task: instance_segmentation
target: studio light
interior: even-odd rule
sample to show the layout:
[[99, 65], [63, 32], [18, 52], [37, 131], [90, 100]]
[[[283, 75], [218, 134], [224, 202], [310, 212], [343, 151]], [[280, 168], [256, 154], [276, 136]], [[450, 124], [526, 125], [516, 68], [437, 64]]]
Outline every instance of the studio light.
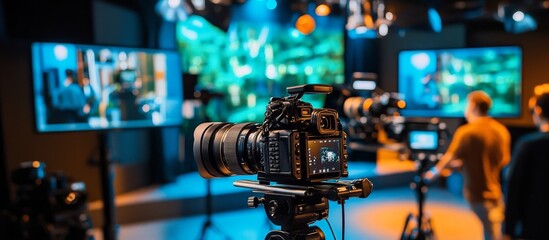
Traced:
[[266, 5], [267, 9], [272, 10], [276, 9], [276, 8], [278, 4], [276, 0], [267, 0]]
[[166, 21], [173, 22], [186, 20], [189, 14], [192, 13], [192, 10], [187, 4], [184, 0], [160, 0], [156, 6], [156, 10], [162, 17]]
[[503, 23], [505, 30], [508, 32], [517, 34], [525, 32], [532, 31], [537, 29], [537, 22], [535, 18], [529, 13], [531, 12], [543, 8], [543, 5], [538, 6], [534, 6], [526, 4], [499, 4], [497, 12], [495, 18]]
[[313, 32], [316, 27], [316, 23], [313, 17], [308, 14], [303, 14], [297, 18], [295, 25], [296, 29], [301, 33], [305, 35], [307, 35]]
[[428, 12], [427, 12], [430, 25], [433, 31], [438, 33], [442, 31], [442, 20], [440, 16], [440, 15], [436, 9], [431, 7], [431, 8], [428, 9]]
[[205, 10], [206, 6], [206, 0], [191, 0], [191, 2], [195, 9], [200, 11]]
[[326, 3], [320, 3], [315, 9], [315, 11], [316, 15], [321, 16], [327, 16], [331, 13], [331, 9], [329, 5]]
[[521, 11], [515, 11], [517, 12], [513, 13], [512, 18], [514, 21], [519, 22], [523, 21], [525, 17], [525, 14]]
[[385, 4], [383, 0], [350, 0], [348, 6], [349, 15], [346, 26], [350, 38], [374, 38], [386, 36], [389, 32], [390, 25], [394, 22], [395, 16], [392, 12], [385, 12]]

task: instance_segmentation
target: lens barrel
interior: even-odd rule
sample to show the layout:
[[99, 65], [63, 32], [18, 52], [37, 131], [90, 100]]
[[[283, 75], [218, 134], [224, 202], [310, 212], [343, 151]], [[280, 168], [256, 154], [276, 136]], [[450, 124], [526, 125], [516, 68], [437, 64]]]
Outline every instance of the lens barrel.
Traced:
[[345, 115], [349, 118], [358, 118], [366, 116], [368, 116], [368, 112], [374, 101], [370, 98], [356, 97], [352, 97], [347, 99], [346, 99], [343, 105], [343, 111]]
[[200, 175], [205, 178], [223, 177], [235, 175], [249, 175], [257, 173], [260, 164], [255, 160], [259, 157], [254, 157], [257, 152], [260, 135], [259, 129], [260, 125], [256, 123], [244, 123], [236, 124], [220, 122], [209, 122], [200, 124], [194, 131], [194, 136], [193, 151]]

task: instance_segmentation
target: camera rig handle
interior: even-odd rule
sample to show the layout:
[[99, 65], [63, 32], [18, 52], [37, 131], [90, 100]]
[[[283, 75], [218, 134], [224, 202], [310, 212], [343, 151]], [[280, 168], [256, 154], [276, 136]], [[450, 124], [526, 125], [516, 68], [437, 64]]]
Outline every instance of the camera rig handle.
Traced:
[[304, 84], [306, 85], [302, 85], [287, 87], [287, 92], [293, 96], [296, 96], [297, 99], [301, 98], [305, 93], [316, 94], [329, 94], [332, 92], [333, 88], [332, 86], [323, 84]]

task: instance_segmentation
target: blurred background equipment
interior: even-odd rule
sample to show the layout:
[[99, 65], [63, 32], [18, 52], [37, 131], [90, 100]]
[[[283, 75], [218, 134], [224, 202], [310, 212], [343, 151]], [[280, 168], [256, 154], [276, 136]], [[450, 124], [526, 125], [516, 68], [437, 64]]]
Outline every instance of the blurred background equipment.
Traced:
[[339, 113], [343, 127], [349, 136], [349, 151], [351, 155], [355, 151], [369, 154], [366, 158], [370, 161], [375, 161], [377, 157], [377, 150], [384, 145], [402, 141], [402, 134], [404, 130], [404, 119], [400, 115], [400, 111], [406, 107], [406, 102], [403, 101], [398, 93], [387, 92], [378, 87], [378, 82], [377, 75], [373, 73], [367, 73], [355, 72], [353, 75], [353, 81], [347, 86], [337, 86], [332, 94], [327, 97], [325, 107], [336, 109]]
[[450, 138], [446, 124], [442, 123], [437, 119], [433, 118], [428, 121], [412, 122], [410, 121], [406, 123], [406, 127], [405, 140], [410, 160], [415, 161], [417, 166], [416, 175], [413, 179], [410, 186], [415, 193], [417, 198], [417, 207], [418, 209], [416, 213], [410, 213], [406, 218], [401, 238], [403, 240], [420, 240], [436, 239], [430, 216], [424, 212], [425, 206], [426, 195], [428, 191], [429, 183], [424, 180], [424, 173], [438, 162], [446, 150]]
[[374, 38], [386, 36], [389, 32], [389, 26], [391, 26], [396, 18], [395, 13], [386, 10], [386, 5], [384, 0], [350, 0], [348, 3], [348, 18], [346, 26], [349, 38]]
[[16, 187], [15, 201], [10, 209], [8, 216], [10, 227], [7, 237], [10, 239], [18, 239], [29, 240], [33, 239], [54, 240], [74, 239], [75, 240], [94, 240], [91, 229], [93, 228], [91, 219], [88, 213], [86, 185], [82, 182], [72, 181], [66, 177], [63, 173], [46, 173], [45, 164], [38, 161], [21, 163], [20, 168], [12, 172], [12, 180]]

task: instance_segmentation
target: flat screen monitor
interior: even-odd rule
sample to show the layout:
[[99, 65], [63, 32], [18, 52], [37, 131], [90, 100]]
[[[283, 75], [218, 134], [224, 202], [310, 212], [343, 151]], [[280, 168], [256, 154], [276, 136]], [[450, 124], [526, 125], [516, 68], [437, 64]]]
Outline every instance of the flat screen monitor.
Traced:
[[505, 46], [501, 47], [464, 48], [456, 49], [420, 50], [400, 51], [398, 62], [398, 88], [407, 104], [405, 109], [401, 112], [403, 116], [418, 117], [463, 117], [465, 107], [467, 103], [467, 96], [471, 91], [482, 90], [492, 97], [493, 104], [489, 114], [494, 117], [505, 118], [520, 117], [521, 111], [521, 85], [522, 51], [520, 47], [514, 46]]
[[142, 49], [57, 43], [32, 43], [33, 85], [36, 125], [38, 132], [82, 131], [87, 130], [99, 130], [125, 128], [141, 128], [177, 125], [181, 123], [182, 86], [179, 57], [176, 52], [162, 50]]
[[408, 133], [408, 144], [411, 150], [433, 151], [438, 149], [438, 132], [436, 131], [418, 130], [413, 130]]
[[[278, 1], [277, 5], [272, 6], [268, 4], [277, 1], [246, 1], [232, 6], [230, 22], [227, 29], [222, 29], [206, 19], [197, 15], [190, 16], [187, 20], [178, 23], [176, 30], [176, 39], [182, 59], [183, 71], [190, 74], [196, 74], [198, 78], [196, 90], [207, 90], [213, 96], [205, 109], [207, 118], [212, 121], [247, 122], [263, 122], [266, 107], [270, 98], [287, 96], [286, 87], [295, 85], [319, 83], [324, 84], [344, 84], [344, 15], [334, 12], [328, 16], [320, 17], [314, 13], [314, 3], [310, 3], [308, 13], [316, 20], [316, 27], [309, 35], [296, 30], [295, 23], [300, 13], [292, 9], [294, 1]], [[312, 103], [315, 108], [323, 108], [326, 95], [321, 94], [306, 94], [303, 100]]]

